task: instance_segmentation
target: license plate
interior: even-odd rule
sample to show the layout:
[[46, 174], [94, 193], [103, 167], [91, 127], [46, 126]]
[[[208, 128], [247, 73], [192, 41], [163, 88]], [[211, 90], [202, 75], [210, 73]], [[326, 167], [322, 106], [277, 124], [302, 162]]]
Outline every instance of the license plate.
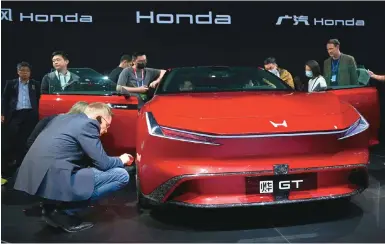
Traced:
[[305, 173], [303, 174], [281, 175], [268, 176], [264, 176], [246, 177], [246, 194], [272, 194], [277, 192], [288, 191], [301, 191], [315, 189], [317, 188], [317, 173]]

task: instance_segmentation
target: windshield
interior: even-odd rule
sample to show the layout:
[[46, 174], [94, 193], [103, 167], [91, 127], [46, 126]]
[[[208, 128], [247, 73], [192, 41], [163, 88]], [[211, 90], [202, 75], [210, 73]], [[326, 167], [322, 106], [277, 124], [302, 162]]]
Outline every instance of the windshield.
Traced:
[[156, 94], [183, 93], [216, 92], [239, 91], [292, 91], [292, 88], [279, 78], [271, 73], [262, 69], [254, 67], [189, 67], [185, 68], [179, 68], [169, 71], [163, 79]]
[[116, 93], [116, 86], [117, 84], [112, 81], [106, 76], [90, 68], [69, 68], [70, 76], [68, 84], [65, 89], [61, 89], [61, 87], [56, 84], [55, 79], [49, 86], [49, 94], [62, 94], [99, 95], [110, 95]]

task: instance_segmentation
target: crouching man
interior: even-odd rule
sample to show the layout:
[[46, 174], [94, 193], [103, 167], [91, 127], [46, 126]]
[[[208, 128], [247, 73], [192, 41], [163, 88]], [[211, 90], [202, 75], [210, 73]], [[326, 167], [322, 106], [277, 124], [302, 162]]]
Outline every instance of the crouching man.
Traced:
[[104, 150], [100, 138], [102, 134], [106, 133], [112, 122], [112, 110], [104, 103], [93, 103], [88, 105], [84, 112], [79, 114], [65, 114], [59, 115], [52, 120], [36, 139], [30, 148], [23, 161], [17, 176], [14, 189], [26, 192], [31, 195], [35, 195], [43, 198], [43, 218], [49, 225], [61, 228], [68, 232], [75, 232], [93, 227], [93, 223], [82, 222], [73, 210], [79, 208], [78, 204], [83, 203], [96, 200], [120, 189], [127, 185], [129, 181], [129, 175], [123, 166], [129, 164], [131, 155], [125, 153], [119, 157], [109, 157]]

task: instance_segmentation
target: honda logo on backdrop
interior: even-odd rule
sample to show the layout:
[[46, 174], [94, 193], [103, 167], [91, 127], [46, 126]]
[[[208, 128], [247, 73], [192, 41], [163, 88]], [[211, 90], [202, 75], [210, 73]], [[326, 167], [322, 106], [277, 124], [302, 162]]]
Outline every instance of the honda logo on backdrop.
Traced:
[[166, 24], [183, 24], [185, 23], [201, 25], [210, 25], [214, 24], [218, 25], [220, 24], [231, 25], [231, 15], [214, 15], [211, 11], [206, 14], [196, 14], [198, 15], [190, 14], [165, 14], [163, 13], [155, 14], [153, 10], [148, 13], [141, 13], [140, 11], [136, 11], [136, 23]]
[[346, 26], [350, 27], [361, 26], [365, 26], [365, 21], [363, 20], [356, 20], [355, 18], [349, 19], [340, 19], [318, 18], [309, 18], [309, 16], [300, 15], [300, 16], [295, 15], [291, 16], [290, 15], [287, 15], [283, 16], [279, 16], [276, 22], [276, 25], [282, 25], [283, 22], [290, 22], [295, 26]]
[[30, 13], [22, 13], [18, 14], [19, 18], [14, 18], [13, 14], [12, 13], [12, 9], [6, 8], [2, 8], [1, 11], [1, 21], [13, 21], [17, 19], [18, 21], [22, 22], [26, 22], [49, 23], [59, 22], [64, 23], [92, 23], [93, 21], [92, 16], [88, 15], [82, 15], [78, 13], [66, 14], [49, 14], [43, 13], [45, 14], [39, 13], [40, 14]]

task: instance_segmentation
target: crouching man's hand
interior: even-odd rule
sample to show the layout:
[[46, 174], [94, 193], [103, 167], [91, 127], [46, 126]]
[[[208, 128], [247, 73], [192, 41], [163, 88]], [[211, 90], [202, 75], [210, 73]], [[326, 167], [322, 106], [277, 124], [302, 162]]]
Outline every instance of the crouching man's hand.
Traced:
[[131, 155], [126, 153], [122, 155], [121, 154], [120, 158], [124, 165], [131, 165], [134, 161], [134, 157]]

